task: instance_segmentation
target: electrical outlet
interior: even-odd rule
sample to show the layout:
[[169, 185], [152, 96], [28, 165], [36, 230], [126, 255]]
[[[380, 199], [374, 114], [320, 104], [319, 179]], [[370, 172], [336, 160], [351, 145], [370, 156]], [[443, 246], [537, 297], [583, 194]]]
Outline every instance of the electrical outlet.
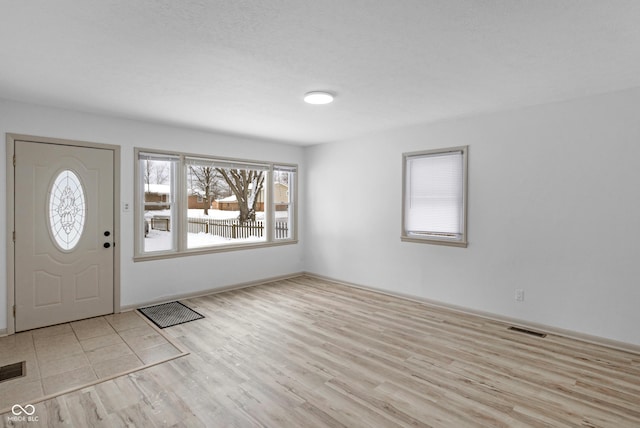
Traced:
[[520, 302], [524, 301], [524, 297], [525, 297], [523, 289], [516, 289], [515, 292], [515, 300], [519, 302]]

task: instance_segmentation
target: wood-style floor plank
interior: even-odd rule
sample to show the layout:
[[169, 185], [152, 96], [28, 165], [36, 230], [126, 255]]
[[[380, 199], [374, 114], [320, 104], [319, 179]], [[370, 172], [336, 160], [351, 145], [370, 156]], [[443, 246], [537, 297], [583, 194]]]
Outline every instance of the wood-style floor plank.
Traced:
[[[94, 427], [146, 426], [151, 427], [481, 427], [640, 427], [640, 355], [629, 353], [554, 335], [542, 339], [511, 331], [501, 323], [407, 300], [307, 277], [298, 278], [187, 300], [186, 304], [203, 314], [206, 318], [164, 330], [192, 353], [188, 356], [34, 405], [42, 426]], [[3, 425], [14, 426], [4, 414]]]

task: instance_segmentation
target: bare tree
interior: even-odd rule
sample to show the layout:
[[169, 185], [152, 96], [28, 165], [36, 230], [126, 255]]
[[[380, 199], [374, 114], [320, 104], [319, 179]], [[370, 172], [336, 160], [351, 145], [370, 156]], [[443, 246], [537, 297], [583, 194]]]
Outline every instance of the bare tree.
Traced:
[[164, 184], [168, 181], [169, 177], [169, 165], [165, 162], [154, 162], [152, 166], [152, 173], [154, 175], [150, 178], [157, 184]]
[[166, 183], [169, 178], [169, 168], [166, 162], [157, 162], [149, 160], [144, 160], [144, 183], [147, 184], [147, 192], [151, 191], [150, 190], [150, 184], [162, 184]]
[[262, 189], [265, 177], [264, 171], [241, 169], [228, 169], [216, 168], [226, 182], [233, 193], [236, 197], [240, 212], [239, 219], [242, 224], [248, 221], [255, 221], [256, 215], [255, 208], [259, 193]]
[[147, 186], [147, 192], [151, 191], [150, 190], [150, 186], [151, 167], [150, 163], [152, 163], [148, 160], [144, 160], [144, 182]]
[[276, 183], [280, 183], [288, 186], [289, 184], [289, 174], [291, 174], [287, 171], [284, 171], [274, 170], [273, 174], [274, 176], [274, 182]]
[[221, 192], [221, 188], [220, 184], [221, 179], [217, 169], [213, 167], [201, 166], [195, 166], [191, 165], [189, 167], [191, 183], [191, 189], [202, 192], [204, 207], [204, 215], [208, 215], [208, 213], [212, 200], [218, 196]]

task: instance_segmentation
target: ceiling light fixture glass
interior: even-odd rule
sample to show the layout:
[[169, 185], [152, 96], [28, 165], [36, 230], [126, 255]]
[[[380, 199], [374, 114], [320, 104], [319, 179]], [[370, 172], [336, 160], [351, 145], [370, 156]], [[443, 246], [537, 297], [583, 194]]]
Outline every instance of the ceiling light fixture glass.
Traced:
[[313, 104], [318, 105], [331, 103], [334, 99], [333, 95], [327, 92], [321, 91], [313, 91], [305, 94], [304, 101], [309, 104]]

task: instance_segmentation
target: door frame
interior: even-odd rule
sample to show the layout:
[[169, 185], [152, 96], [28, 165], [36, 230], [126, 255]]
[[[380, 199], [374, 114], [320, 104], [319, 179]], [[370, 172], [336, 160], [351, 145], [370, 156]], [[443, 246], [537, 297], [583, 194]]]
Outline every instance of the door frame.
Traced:
[[43, 137], [20, 134], [6, 133], [6, 140], [6, 207], [7, 211], [6, 234], [7, 258], [6, 262], [7, 272], [7, 334], [15, 334], [15, 318], [13, 314], [13, 310], [15, 303], [15, 245], [13, 239], [13, 233], [15, 229], [15, 174], [13, 161], [15, 153], [15, 141], [25, 141], [38, 143], [80, 147], [108, 150], [113, 151], [113, 184], [114, 192], [113, 205], [114, 233], [113, 288], [113, 303], [114, 313], [120, 313], [120, 214], [119, 210], [120, 202], [120, 146], [82, 141]]

